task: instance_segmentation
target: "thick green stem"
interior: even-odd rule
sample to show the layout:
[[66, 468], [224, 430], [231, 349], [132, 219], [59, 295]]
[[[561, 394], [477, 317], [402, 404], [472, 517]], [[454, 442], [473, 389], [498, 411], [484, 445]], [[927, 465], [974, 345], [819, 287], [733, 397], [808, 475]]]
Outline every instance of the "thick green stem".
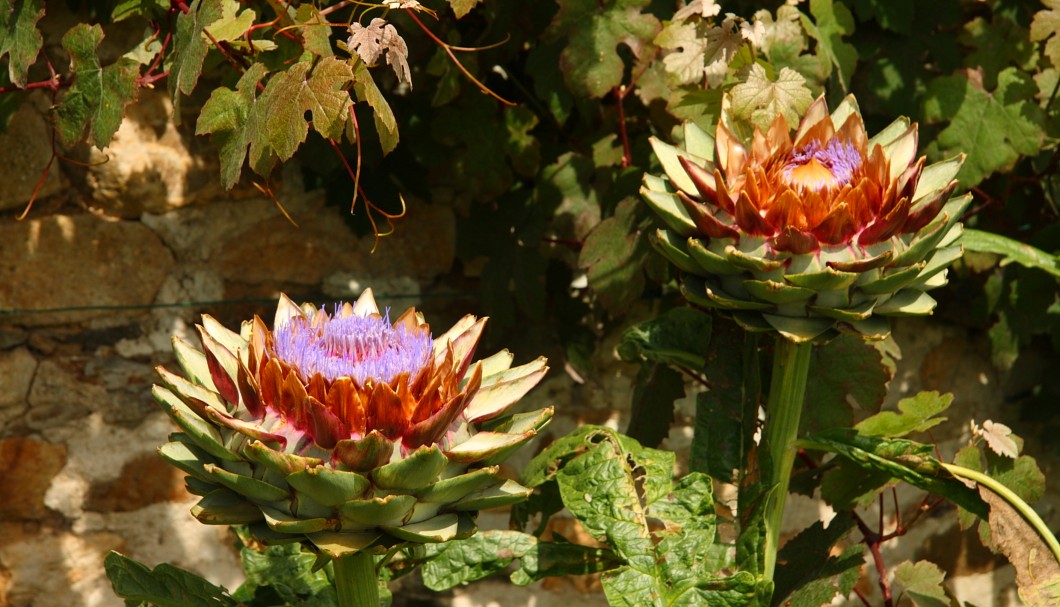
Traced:
[[765, 509], [766, 539], [763, 576], [772, 581], [775, 568], [781, 527], [790, 478], [797, 450], [795, 446], [803, 406], [812, 348], [812, 343], [795, 343], [778, 335], [776, 344], [770, 390], [761, 449], [766, 456], [762, 462], [762, 481], [771, 494]]
[[376, 571], [372, 555], [364, 552], [358, 552], [333, 560], [335, 582], [339, 607], [379, 607], [380, 601]]
[[983, 485], [997, 494], [1019, 512], [1038, 534], [1051, 550], [1055, 559], [1060, 563], [1060, 543], [1049, 528], [1032, 507], [1007, 487], [995, 479], [985, 474], [963, 467], [951, 464], [942, 463], [943, 467], [953, 475], [971, 480]]

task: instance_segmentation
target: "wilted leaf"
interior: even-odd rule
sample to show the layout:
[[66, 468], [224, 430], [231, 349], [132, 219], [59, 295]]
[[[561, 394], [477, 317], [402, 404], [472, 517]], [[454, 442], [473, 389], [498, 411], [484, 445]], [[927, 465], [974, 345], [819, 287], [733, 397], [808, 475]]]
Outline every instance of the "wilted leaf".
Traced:
[[762, 66], [756, 63], [752, 65], [746, 81], [733, 87], [731, 94], [733, 112], [739, 117], [750, 121], [765, 132], [778, 114], [783, 114], [789, 125], [795, 125], [814, 99], [805, 83], [805, 78], [797, 72], [786, 67], [781, 68], [776, 81], [771, 81]]
[[1020, 598], [1030, 607], [1054, 607], [1060, 603], [1060, 565], [1047, 544], [1029, 523], [1008, 502], [986, 487], [979, 485], [980, 496], [989, 504], [989, 527], [993, 543], [1003, 553], [1016, 570]]
[[0, 58], [8, 55], [8, 69], [10, 82], [25, 87], [28, 68], [34, 63], [43, 44], [42, 35], [35, 24], [44, 16], [44, 7], [41, 0], [14, 0], [13, 4], [6, 8], [0, 8]]
[[902, 399], [897, 404], [898, 412], [884, 411], [864, 420], [854, 427], [861, 435], [900, 438], [912, 433], [923, 432], [945, 421], [946, 417], [934, 417], [947, 409], [952, 402], [954, 396], [950, 393], [940, 394], [934, 391], [923, 391], [912, 397]]
[[399, 81], [411, 86], [411, 76], [409, 66], [407, 62], [408, 50], [405, 42], [398, 33], [395, 27], [382, 18], [374, 18], [367, 27], [355, 22], [350, 27], [350, 36], [348, 42], [348, 47], [351, 52], [356, 52], [365, 64], [373, 67], [383, 56], [388, 64], [392, 67]]
[[905, 593], [912, 601], [916, 607], [951, 607], [951, 602], [943, 587], [944, 576], [941, 570], [933, 563], [926, 561], [919, 561], [915, 563], [907, 561], [898, 565], [894, 570], [895, 580], [903, 588]]
[[618, 45], [626, 45], [637, 59], [646, 58], [650, 50], [650, 44], [660, 28], [658, 18], [641, 11], [650, 4], [650, 0], [559, 0], [559, 8], [550, 25], [547, 34], [553, 38], [566, 37], [568, 41], [560, 56], [560, 67], [571, 90], [577, 94], [592, 97], [601, 97], [621, 84], [625, 65], [618, 51]]
[[203, 63], [209, 48], [209, 43], [203, 34], [205, 28], [220, 19], [223, 14], [221, 0], [196, 0], [190, 5], [187, 13], [177, 11], [176, 32], [173, 38], [172, 62], [169, 69], [168, 84], [169, 91], [174, 107], [174, 121], [179, 124], [180, 118], [180, 94], [189, 95], [194, 90], [203, 69]]
[[102, 67], [96, 54], [96, 50], [104, 36], [102, 28], [98, 25], [77, 24], [64, 35], [62, 41], [63, 47], [70, 55], [75, 81], [63, 98], [56, 110], [58, 131], [67, 144], [72, 144], [80, 140], [87, 130], [87, 141], [102, 149], [108, 144], [122, 122], [125, 106], [135, 100], [138, 87], [139, 66], [136, 62], [126, 58], [121, 58], [113, 64]]
[[1060, 67], [1060, 0], [1042, 0], [1042, 4], [1047, 8], [1035, 13], [1030, 28], [1030, 40], [1037, 42], [1045, 40], [1044, 54], [1050, 59], [1054, 67]]
[[949, 123], [939, 134], [936, 141], [940, 155], [949, 156], [965, 151], [968, 155], [957, 177], [965, 188], [974, 186], [994, 172], [1011, 166], [1022, 156], [1035, 155], [1042, 145], [1042, 113], [1034, 98], [1037, 88], [1030, 76], [1011, 66], [999, 73], [996, 91], [987, 92], [980, 82], [966, 74], [941, 77], [929, 83], [924, 105], [924, 114], [927, 121]]
[[982, 430], [978, 433], [984, 440], [989, 448], [998, 455], [1014, 459], [1019, 456], [1019, 448], [1016, 442], [1011, 438], [1012, 430], [1006, 425], [988, 420], [983, 423]]

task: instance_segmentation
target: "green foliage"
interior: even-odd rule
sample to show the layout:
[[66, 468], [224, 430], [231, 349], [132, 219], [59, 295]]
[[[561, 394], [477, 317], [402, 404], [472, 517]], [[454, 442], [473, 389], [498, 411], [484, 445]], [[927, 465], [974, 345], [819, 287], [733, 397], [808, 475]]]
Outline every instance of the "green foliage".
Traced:
[[916, 607], [948, 607], [953, 603], [943, 588], [943, 572], [933, 563], [926, 561], [919, 561], [915, 563], [909, 562], [901, 563], [895, 570], [895, 581], [899, 584]]
[[222, 18], [221, 0], [196, 0], [190, 6], [190, 11], [178, 13], [176, 21], [176, 29], [173, 41], [174, 46], [167, 80], [170, 94], [174, 105], [174, 121], [180, 122], [180, 96], [191, 94], [199, 80], [210, 44], [204, 34], [205, 28]]
[[138, 65], [133, 61], [123, 57], [113, 64], [102, 68], [95, 51], [104, 37], [102, 27], [79, 24], [70, 30], [62, 39], [63, 48], [70, 54], [75, 81], [56, 110], [57, 116], [56, 127], [65, 142], [72, 144], [84, 138], [101, 149], [107, 145], [121, 124], [125, 106], [134, 100], [138, 90], [136, 79], [139, 74]]
[[240, 603], [226, 594], [223, 589], [212, 584], [191, 572], [163, 563], [152, 570], [140, 563], [115, 552], [110, 552], [105, 559], [104, 563], [107, 573], [116, 594], [132, 605], [151, 605], [159, 607], [236, 607]]
[[7, 9], [0, 9], [0, 58], [8, 55], [8, 77], [10, 82], [24, 87], [28, 69], [36, 60], [44, 39], [35, 24], [44, 16], [44, 8], [42, 0], [15, 0]]

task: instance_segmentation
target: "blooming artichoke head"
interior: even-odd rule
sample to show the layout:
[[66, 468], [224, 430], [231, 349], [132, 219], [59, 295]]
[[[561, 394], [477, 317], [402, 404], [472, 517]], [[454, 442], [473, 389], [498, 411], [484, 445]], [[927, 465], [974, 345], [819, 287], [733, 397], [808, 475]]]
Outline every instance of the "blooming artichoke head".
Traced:
[[971, 195], [951, 198], [963, 156], [926, 166], [924, 157], [917, 158], [917, 126], [902, 117], [869, 139], [854, 97], [848, 96], [830, 115], [822, 97], [812, 103], [793, 133], [782, 113], [764, 130], [756, 127], [747, 141], [737, 138], [726, 100], [713, 136], [689, 122], [684, 128], [684, 148], [651, 140], [665, 175], [645, 174], [642, 195], [667, 226], [653, 237], [654, 247], [683, 272], [682, 289], [689, 302], [728, 311], [745, 329], [775, 331], [796, 342], [828, 337], [838, 330], [853, 331], [875, 339], [889, 334], [887, 316], [929, 314], [936, 303], [925, 291], [945, 283], [946, 268], [961, 255], [959, 218]]
[[184, 376], [159, 368], [162, 382], [152, 394], [181, 429], [159, 453], [187, 473], [188, 490], [202, 497], [192, 512], [202, 523], [245, 524], [265, 542], [304, 542], [331, 558], [366, 549], [380, 550], [402, 542], [438, 542], [470, 535], [474, 530], [473, 516], [479, 509], [509, 504], [525, 499], [530, 490], [502, 477], [498, 465], [551, 419], [552, 408], [512, 415], [506, 412], [548, 371], [543, 358], [512, 369], [513, 355], [506, 350], [476, 362], [471, 362], [486, 321], [468, 315], [435, 339], [420, 313], [410, 308], [392, 323], [378, 308], [369, 289], [355, 303], [338, 305], [331, 313], [281, 297], [271, 331], [259, 317], [245, 323], [237, 335], [206, 314], [199, 328], [202, 350], [175, 337], [174, 348]]

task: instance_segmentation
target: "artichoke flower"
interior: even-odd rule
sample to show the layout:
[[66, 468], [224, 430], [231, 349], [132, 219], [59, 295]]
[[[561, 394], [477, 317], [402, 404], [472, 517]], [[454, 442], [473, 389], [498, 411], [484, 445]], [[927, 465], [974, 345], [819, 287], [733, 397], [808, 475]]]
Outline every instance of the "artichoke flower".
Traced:
[[823, 97], [811, 103], [793, 134], [785, 117], [780, 113], [764, 132], [757, 126], [746, 140], [740, 140], [726, 100], [714, 136], [691, 123], [685, 124], [683, 149], [652, 139], [652, 145], [666, 175], [645, 174], [642, 195], [667, 227], [653, 234], [653, 246], [683, 273], [681, 289], [692, 304], [724, 310], [747, 330], [776, 331], [796, 343], [829, 338], [839, 329], [878, 339], [889, 334], [888, 316], [929, 314], [936, 303], [925, 291], [946, 284], [946, 268], [962, 254], [960, 217], [971, 195], [951, 198], [963, 155], [926, 166], [924, 157], [917, 159], [918, 127], [902, 117], [869, 139], [855, 99], [849, 95], [830, 115]]
[[191, 513], [205, 524], [245, 524], [257, 538], [267, 543], [301, 542], [330, 558], [339, 558], [362, 551], [378, 552], [404, 542], [427, 543], [466, 537], [474, 532], [475, 511], [522, 501], [531, 491], [501, 475], [499, 464], [548, 422], [552, 408], [512, 415], [507, 412], [548, 371], [543, 358], [511, 369], [513, 355], [506, 350], [472, 364], [472, 358], [486, 321], [468, 315], [433, 340], [423, 316], [412, 307], [391, 324], [368, 290], [353, 304], [336, 305], [333, 314], [280, 297], [272, 332], [259, 317], [243, 323], [240, 333], [234, 333], [206, 314], [199, 328], [202, 350], [174, 337], [174, 348], [183, 376], [159, 367], [162, 383], [152, 394], [181, 429], [159, 453], [187, 474], [187, 489], [202, 497]]

